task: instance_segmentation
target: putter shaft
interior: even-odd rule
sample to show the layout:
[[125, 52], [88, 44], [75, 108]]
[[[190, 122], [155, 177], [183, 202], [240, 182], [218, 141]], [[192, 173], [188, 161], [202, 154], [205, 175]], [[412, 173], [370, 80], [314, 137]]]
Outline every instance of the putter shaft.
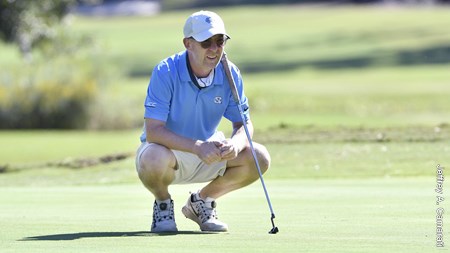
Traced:
[[275, 215], [272, 206], [265, 184], [260, 167], [253, 144], [252, 139], [249, 132], [240, 100], [235, 83], [230, 70], [226, 53], [224, 52], [221, 60], [226, 74], [229, 82], [230, 88], [232, 92], [234, 100], [238, 107], [243, 124], [244, 129], [250, 146], [251, 151], [259, 176], [265, 195], [271, 214], [272, 230], [268, 233], [274, 234], [278, 232], [278, 228], [275, 226], [274, 221]]

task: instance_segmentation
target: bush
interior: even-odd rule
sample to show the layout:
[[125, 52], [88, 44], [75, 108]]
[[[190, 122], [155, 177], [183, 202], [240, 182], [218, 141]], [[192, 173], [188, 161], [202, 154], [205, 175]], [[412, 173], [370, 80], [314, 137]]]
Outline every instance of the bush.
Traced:
[[26, 0], [0, 0], [0, 38], [8, 42], [14, 42], [22, 54], [22, 61], [18, 63], [10, 63], [6, 66], [1, 66], [0, 79], [0, 129], [62, 128], [67, 129], [82, 128], [111, 129], [124, 128], [137, 123], [131, 123], [130, 118], [117, 115], [125, 110], [121, 107], [127, 103], [111, 103], [110, 98], [105, 95], [99, 96], [101, 85], [116, 77], [114, 70], [103, 54], [102, 48], [89, 37], [79, 35], [68, 29], [71, 20], [70, 16], [66, 16], [68, 7], [75, 3], [75, 0], [46, 0], [42, 1]]
[[33, 58], [31, 62], [25, 61], [9, 66], [3, 66], [0, 75], [0, 129], [63, 128], [86, 128], [89, 124], [89, 110], [98, 95], [101, 84], [106, 81], [105, 65], [100, 54], [99, 47], [89, 38], [75, 35], [69, 31], [59, 30], [58, 35], [52, 41], [42, 45], [41, 49], [33, 51]]
[[136, 112], [141, 112], [142, 105], [143, 101], [139, 100], [140, 107], [137, 107], [135, 101], [129, 99], [123, 96], [123, 94], [112, 94], [111, 92], [105, 93], [101, 92], [92, 105], [89, 114], [89, 118], [87, 128], [94, 130], [109, 130], [132, 129], [142, 127], [144, 117], [136, 113], [135, 107], [141, 109]]
[[16, 66], [2, 73], [0, 81], [0, 128], [21, 128], [82, 128], [87, 125], [89, 105], [96, 98], [98, 87], [98, 81], [91, 75], [86, 67], [85, 63], [71, 60], [59, 59], [48, 62], [43, 62], [36, 64]]

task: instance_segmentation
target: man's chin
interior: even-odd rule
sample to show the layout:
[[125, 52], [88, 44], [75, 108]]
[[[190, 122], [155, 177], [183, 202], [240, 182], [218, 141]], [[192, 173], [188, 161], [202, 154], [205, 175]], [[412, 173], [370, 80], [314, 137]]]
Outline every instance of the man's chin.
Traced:
[[213, 65], [213, 68], [216, 68], [219, 64], [219, 62], [221, 61], [217, 60], [213, 63], [212, 67]]

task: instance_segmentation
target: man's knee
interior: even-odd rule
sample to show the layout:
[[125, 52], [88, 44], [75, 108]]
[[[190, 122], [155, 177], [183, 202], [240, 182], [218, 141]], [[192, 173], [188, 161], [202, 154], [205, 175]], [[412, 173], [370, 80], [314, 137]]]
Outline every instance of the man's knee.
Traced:
[[139, 165], [138, 172], [140, 175], [145, 174], [158, 174], [163, 173], [169, 168], [174, 168], [176, 164], [176, 159], [172, 151], [164, 146], [157, 144], [152, 143], [149, 147], [148, 146], [141, 155], [139, 161]]
[[[269, 153], [265, 146], [262, 145], [258, 143], [253, 143], [253, 145], [258, 162], [259, 165], [262, 173], [264, 173], [269, 169], [271, 161], [271, 158]], [[248, 147], [244, 150], [246, 158], [246, 159], [251, 166], [252, 164], [252, 168], [256, 166], [254, 160], [250, 147]]]
[[264, 173], [269, 169], [271, 161], [271, 158], [269, 153], [265, 146], [262, 145], [257, 143], [254, 143], [255, 152], [257, 156], [260, 167], [262, 173]]

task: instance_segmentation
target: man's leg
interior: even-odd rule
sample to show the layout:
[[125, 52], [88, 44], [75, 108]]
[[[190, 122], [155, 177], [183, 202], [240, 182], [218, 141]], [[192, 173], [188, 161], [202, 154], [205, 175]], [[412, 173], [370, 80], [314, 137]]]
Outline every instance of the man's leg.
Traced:
[[[227, 231], [228, 227], [226, 224], [218, 220], [215, 208], [216, 208], [216, 204], [215, 199], [229, 192], [246, 186], [257, 180], [259, 176], [250, 148], [248, 147], [239, 153], [238, 157], [227, 162], [227, 168], [223, 176], [219, 176], [212, 181], [202, 189], [199, 193], [195, 193], [191, 195], [186, 204], [182, 209], [183, 214], [188, 218], [196, 222], [203, 231]], [[261, 172], [264, 173], [270, 167], [270, 155], [264, 146], [254, 143], [255, 152], [260, 166]]]
[[157, 200], [165, 200], [171, 197], [168, 191], [168, 187], [175, 177], [175, 173], [176, 159], [172, 151], [164, 146], [152, 143], [142, 153], [139, 160], [139, 168], [137, 168], [138, 174], [140, 179], [146, 188], [154, 195]]
[[151, 227], [151, 232], [176, 232], [177, 229], [175, 221], [173, 201], [168, 191], [168, 187], [175, 177], [174, 170], [176, 163], [176, 159], [172, 151], [163, 146], [156, 144], [148, 144], [144, 146], [145, 150], [140, 153], [138, 159], [137, 169], [139, 177], [146, 188], [152, 192], [155, 197], [155, 200], [153, 208], [153, 221]]
[[[251, 151], [250, 147], [246, 147], [243, 151], [239, 153], [238, 157], [227, 162], [227, 168], [223, 176], [218, 177], [203, 188], [200, 192], [200, 197], [204, 198], [208, 197], [216, 199], [225, 194], [237, 189], [247, 186], [257, 180], [259, 176]], [[266, 148], [262, 145], [257, 143], [253, 143], [262, 174], [266, 172], [270, 166], [270, 156]]]

